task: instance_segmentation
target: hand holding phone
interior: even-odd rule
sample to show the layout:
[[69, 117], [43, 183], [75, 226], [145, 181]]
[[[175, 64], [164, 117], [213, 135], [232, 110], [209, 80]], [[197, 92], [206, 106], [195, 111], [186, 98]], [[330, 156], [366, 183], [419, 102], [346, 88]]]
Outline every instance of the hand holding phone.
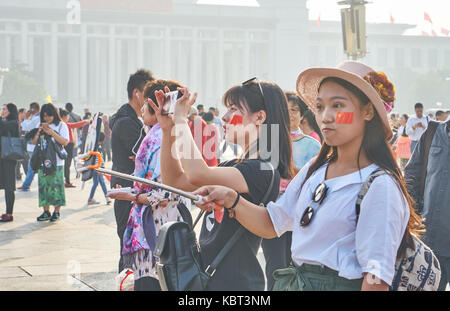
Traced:
[[171, 91], [173, 92], [165, 93], [165, 100], [163, 105], [161, 114], [164, 115], [166, 115], [173, 114], [175, 109], [176, 104], [178, 95], [178, 91]]

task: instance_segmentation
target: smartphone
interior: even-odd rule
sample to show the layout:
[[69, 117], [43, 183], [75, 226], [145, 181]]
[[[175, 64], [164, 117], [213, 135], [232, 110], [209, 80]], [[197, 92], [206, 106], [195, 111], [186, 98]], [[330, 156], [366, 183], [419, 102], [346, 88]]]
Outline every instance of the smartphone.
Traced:
[[175, 109], [176, 104], [178, 95], [178, 91], [171, 91], [173, 92], [166, 93], [165, 96], [165, 101], [162, 110], [162, 114], [164, 115], [173, 114]]

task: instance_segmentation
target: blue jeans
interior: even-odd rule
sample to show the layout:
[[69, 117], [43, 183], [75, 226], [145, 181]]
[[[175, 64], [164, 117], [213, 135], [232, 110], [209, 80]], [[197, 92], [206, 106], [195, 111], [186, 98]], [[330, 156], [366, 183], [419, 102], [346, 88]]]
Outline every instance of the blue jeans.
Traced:
[[106, 186], [104, 181], [103, 174], [99, 174], [95, 172], [94, 171], [93, 178], [93, 185], [91, 189], [91, 193], [90, 194], [89, 199], [92, 199], [93, 198], [97, 187], [99, 182], [105, 195], [106, 197], [107, 191]]
[[29, 156], [28, 169], [25, 179], [22, 185], [22, 187], [30, 187], [31, 184], [34, 178], [35, 174], [35, 173], [31, 168], [31, 157], [33, 152], [28, 152]]

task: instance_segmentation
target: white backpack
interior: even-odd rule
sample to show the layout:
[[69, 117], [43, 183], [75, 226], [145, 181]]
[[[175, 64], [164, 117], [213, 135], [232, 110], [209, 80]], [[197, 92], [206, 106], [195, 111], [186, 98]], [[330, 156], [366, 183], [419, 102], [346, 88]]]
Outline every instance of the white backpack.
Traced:
[[[416, 236], [412, 234], [410, 234], [412, 245], [407, 246], [404, 256], [397, 258], [395, 265], [395, 273], [393, 281], [390, 287], [390, 291], [437, 291], [441, 277], [441, 271], [439, 262], [432, 250]], [[371, 184], [376, 177], [388, 173], [380, 168], [371, 173], [363, 185], [358, 195], [356, 206], [357, 221], [358, 220], [360, 209], [360, 205]]]

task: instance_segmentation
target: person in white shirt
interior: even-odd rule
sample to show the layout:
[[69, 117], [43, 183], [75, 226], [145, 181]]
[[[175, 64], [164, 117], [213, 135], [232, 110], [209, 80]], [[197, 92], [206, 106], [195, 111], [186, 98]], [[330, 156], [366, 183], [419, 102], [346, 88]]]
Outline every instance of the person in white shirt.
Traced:
[[[56, 163], [51, 163], [50, 158], [44, 161], [44, 165], [48, 167], [52, 164], [56, 166], [55, 171], [50, 173], [45, 173], [43, 166], [38, 171], [39, 197], [39, 206], [43, 208], [44, 212], [37, 218], [37, 221], [57, 221], [60, 217], [60, 208], [66, 204], [64, 182], [64, 160], [56, 152]], [[48, 139], [50, 135], [54, 142], [64, 147], [69, 143], [69, 128], [61, 119], [58, 111], [53, 104], [48, 103], [42, 106], [40, 115], [41, 123], [38, 131], [33, 139], [33, 143], [37, 144], [38, 140], [44, 141], [48, 144]], [[54, 212], [50, 215], [50, 205], [54, 205]]]
[[[391, 109], [394, 98], [394, 88], [385, 75], [359, 62], [347, 61], [335, 68], [312, 68], [301, 73], [297, 81], [297, 91], [301, 97], [315, 113], [324, 138], [324, 143], [319, 155], [303, 167], [277, 202], [270, 202], [266, 208], [249, 203], [233, 191], [225, 187], [215, 186], [202, 187], [193, 193], [203, 196], [206, 203], [199, 208], [206, 210], [212, 209], [214, 204], [224, 206], [245, 227], [254, 234], [267, 238], [273, 238], [289, 231], [293, 231], [291, 251], [293, 266], [275, 272], [276, 283], [273, 290], [387, 290], [392, 283], [395, 272], [396, 257], [402, 254], [407, 242], [406, 233], [412, 232], [417, 234], [421, 228], [421, 218], [413, 211], [411, 199], [406, 190], [404, 180], [388, 143], [392, 136], [386, 112]], [[357, 197], [363, 183], [369, 175], [381, 166], [387, 174], [376, 177], [361, 203], [359, 218], [355, 215]], [[382, 81], [382, 88], [376, 82]]]
[[[30, 103], [30, 108], [26, 115], [26, 119], [22, 121], [20, 125], [23, 132], [29, 132], [39, 127], [40, 121], [40, 105], [36, 102]], [[24, 181], [22, 185], [17, 189], [20, 191], [29, 191], [32, 182], [34, 178], [35, 173], [32, 169], [30, 163], [32, 154], [34, 150], [35, 146], [31, 143], [27, 143], [27, 151], [29, 155], [29, 160], [27, 173]]]
[[416, 115], [409, 118], [406, 127], [406, 133], [409, 137], [411, 141], [411, 154], [415, 147], [421, 136], [426, 129], [428, 125], [429, 120], [428, 116], [423, 116], [423, 105], [420, 103], [416, 103], [414, 108]]

